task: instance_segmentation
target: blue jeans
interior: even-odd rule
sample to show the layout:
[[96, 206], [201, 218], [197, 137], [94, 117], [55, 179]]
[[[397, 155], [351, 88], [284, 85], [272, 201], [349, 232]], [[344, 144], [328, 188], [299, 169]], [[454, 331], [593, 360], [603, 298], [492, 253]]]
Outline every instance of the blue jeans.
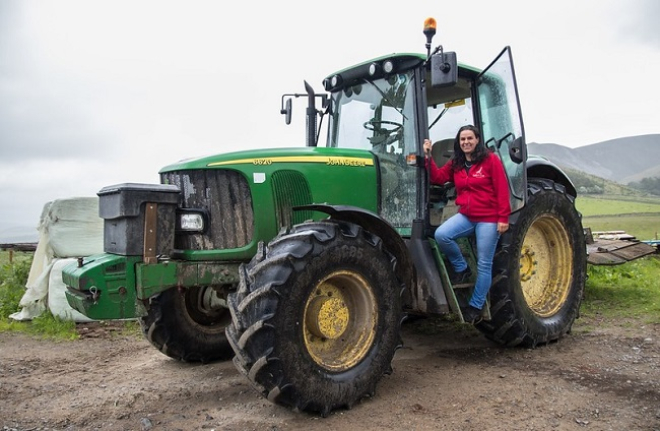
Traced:
[[435, 233], [435, 239], [440, 249], [448, 259], [456, 272], [461, 272], [467, 269], [468, 265], [464, 258], [456, 241], [457, 238], [466, 237], [476, 233], [477, 253], [477, 279], [469, 305], [481, 310], [486, 302], [486, 297], [492, 282], [492, 267], [494, 255], [500, 235], [497, 231], [497, 223], [473, 222], [461, 213], [457, 213], [438, 227]]

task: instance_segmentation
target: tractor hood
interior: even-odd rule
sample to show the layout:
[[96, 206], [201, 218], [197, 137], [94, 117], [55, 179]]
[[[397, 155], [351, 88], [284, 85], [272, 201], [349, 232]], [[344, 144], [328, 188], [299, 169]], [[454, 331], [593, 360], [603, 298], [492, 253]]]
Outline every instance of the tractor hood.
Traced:
[[175, 250], [185, 250], [185, 260], [210, 259], [210, 255], [227, 260], [239, 260], [254, 255], [258, 241], [268, 241], [283, 228], [311, 219], [326, 218], [327, 214], [295, 209], [304, 205], [322, 204], [355, 206], [373, 212], [378, 212], [378, 190], [379, 178], [375, 156], [367, 150], [333, 148], [303, 147], [241, 151], [182, 161], [164, 168], [160, 171], [161, 183], [177, 185], [182, 190], [180, 208], [203, 213], [208, 225], [204, 232], [177, 236]]
[[374, 162], [373, 154], [367, 151], [354, 149], [340, 148], [308, 147], [297, 148], [259, 149], [227, 153], [192, 159], [183, 160], [167, 166], [160, 170], [160, 174], [173, 171], [196, 169], [239, 168], [246, 165], [257, 166], [265, 166], [285, 168], [288, 164], [307, 163], [334, 166], [360, 167], [373, 166]]

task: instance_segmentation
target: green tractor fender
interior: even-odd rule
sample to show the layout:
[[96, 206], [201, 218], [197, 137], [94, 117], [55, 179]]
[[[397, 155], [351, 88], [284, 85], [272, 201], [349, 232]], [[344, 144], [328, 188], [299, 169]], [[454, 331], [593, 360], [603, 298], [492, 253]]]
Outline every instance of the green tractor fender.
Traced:
[[358, 207], [343, 205], [313, 204], [309, 205], [297, 206], [292, 209], [295, 211], [318, 211], [329, 215], [331, 219], [349, 222], [360, 226], [364, 229], [378, 236], [384, 243], [388, 251], [396, 257], [397, 261], [396, 270], [400, 280], [402, 280], [408, 288], [414, 285], [415, 278], [412, 260], [407, 246], [400, 234], [385, 220], [373, 212]]
[[577, 197], [577, 190], [570, 179], [558, 166], [546, 159], [539, 156], [530, 155], [526, 162], [527, 174], [527, 178], [542, 178], [551, 180], [564, 186], [567, 193], [574, 197]]

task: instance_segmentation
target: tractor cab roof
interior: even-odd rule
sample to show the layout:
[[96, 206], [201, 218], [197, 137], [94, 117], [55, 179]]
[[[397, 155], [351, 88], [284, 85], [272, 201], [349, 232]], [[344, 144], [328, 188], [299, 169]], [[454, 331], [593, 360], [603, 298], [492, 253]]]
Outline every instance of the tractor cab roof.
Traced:
[[[417, 53], [395, 53], [377, 57], [340, 70], [326, 77], [323, 82], [325, 90], [331, 92], [339, 91], [367, 80], [374, 80], [418, 67], [425, 63], [428, 59], [425, 55]], [[477, 68], [459, 63], [458, 70], [459, 82], [454, 86], [435, 89], [428, 86], [427, 96], [429, 105], [433, 105], [462, 99], [470, 96], [470, 82], [482, 71]], [[428, 71], [426, 80], [430, 83], [430, 71]]]

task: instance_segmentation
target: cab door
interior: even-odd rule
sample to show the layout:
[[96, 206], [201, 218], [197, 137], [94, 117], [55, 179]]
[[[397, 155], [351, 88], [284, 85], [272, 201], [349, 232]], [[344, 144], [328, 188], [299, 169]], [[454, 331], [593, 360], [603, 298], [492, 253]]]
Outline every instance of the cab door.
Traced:
[[526, 193], [526, 165], [527, 153], [522, 116], [510, 47], [506, 47], [497, 57], [476, 79], [477, 107], [481, 123], [482, 138], [487, 146], [499, 156], [503, 163], [508, 177], [511, 197], [511, 206], [512, 212], [518, 210], [524, 206]]

